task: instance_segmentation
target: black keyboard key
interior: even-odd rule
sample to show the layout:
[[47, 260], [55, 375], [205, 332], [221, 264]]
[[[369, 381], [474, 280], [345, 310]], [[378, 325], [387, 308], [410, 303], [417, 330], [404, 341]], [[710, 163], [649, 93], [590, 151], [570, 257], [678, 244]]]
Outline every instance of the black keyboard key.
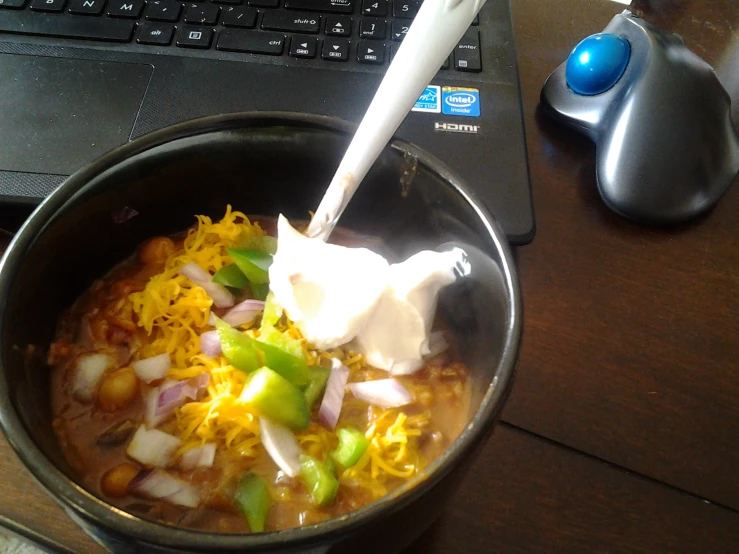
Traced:
[[178, 21], [181, 13], [182, 6], [180, 3], [173, 0], [157, 0], [148, 3], [146, 14], [146, 19], [152, 21], [174, 22]]
[[413, 0], [393, 0], [393, 16], [400, 18], [413, 18], [417, 15], [419, 8], [419, 3]]
[[249, 0], [248, 5], [253, 7], [276, 8], [279, 6], [279, 0]]
[[285, 35], [270, 32], [260, 31], [252, 31], [237, 29], [226, 29], [220, 32], [216, 48], [219, 50], [262, 54], [275, 55], [282, 55], [285, 43]]
[[351, 37], [352, 27], [352, 18], [347, 16], [328, 16], [326, 19], [325, 33], [330, 36]]
[[297, 36], [293, 36], [290, 43], [289, 56], [297, 58], [316, 58], [318, 40], [314, 37]]
[[240, 6], [238, 7], [233, 7], [223, 8], [222, 25], [226, 27], [249, 28], [253, 28], [256, 26], [257, 14], [257, 9]]
[[134, 29], [134, 22], [101, 18], [67, 17], [41, 17], [28, 11], [7, 11], [0, 18], [0, 32], [87, 40], [95, 40], [115, 42], [130, 42]]
[[285, 8], [292, 10], [314, 11], [330, 13], [340, 13], [349, 14], [353, 13], [353, 0], [285, 0]]
[[350, 44], [349, 40], [340, 38], [326, 38], [324, 41], [322, 51], [322, 59], [332, 61], [347, 61], [349, 57]]
[[385, 45], [380, 43], [370, 42], [359, 42], [357, 46], [357, 60], [359, 63], [380, 65], [384, 63], [385, 59]]
[[386, 23], [384, 20], [371, 18], [362, 18], [360, 21], [359, 36], [362, 38], [378, 40], [384, 40], [386, 36]]
[[406, 34], [407, 34], [411, 24], [411, 21], [397, 20], [392, 22], [391, 32], [391, 36], [392, 40], [398, 42], [402, 41]]
[[218, 20], [220, 9], [218, 6], [211, 4], [189, 4], [186, 9], [184, 20], [185, 23], [199, 25], [215, 25]]
[[19, 9], [25, 6], [27, 0], [0, 0], [0, 9], [4, 8], [9, 9]]
[[31, 10], [47, 12], [60, 12], [64, 10], [65, 0], [32, 0], [30, 6]]
[[262, 21], [262, 29], [268, 30], [294, 32], [312, 34], [317, 34], [320, 30], [321, 17], [309, 14], [290, 13], [279, 11], [269, 11], [264, 14]]
[[454, 53], [455, 69], [459, 71], [478, 72], [482, 70], [480, 49], [479, 32], [476, 28], [470, 28], [465, 33], [460, 41], [455, 48]]
[[387, 0], [362, 0], [361, 14], [369, 16], [378, 16], [383, 17], [387, 15]]
[[233, 6], [241, 5], [241, 0], [211, 0], [212, 3], [230, 5], [235, 5]]
[[179, 31], [176, 43], [177, 47], [205, 49], [209, 48], [213, 37], [213, 29], [206, 27], [184, 26]]
[[172, 24], [149, 22], [144, 22], [141, 26], [137, 38], [137, 42], [141, 44], [156, 45], [168, 45], [171, 43], [174, 33], [175, 28]]
[[105, 0], [71, 0], [69, 4], [69, 13], [77, 15], [92, 15], [96, 16], [101, 14], [105, 4]]
[[119, 18], [124, 18], [139, 19], [145, 5], [144, 0], [112, 0], [108, 7], [107, 15], [110, 17]]

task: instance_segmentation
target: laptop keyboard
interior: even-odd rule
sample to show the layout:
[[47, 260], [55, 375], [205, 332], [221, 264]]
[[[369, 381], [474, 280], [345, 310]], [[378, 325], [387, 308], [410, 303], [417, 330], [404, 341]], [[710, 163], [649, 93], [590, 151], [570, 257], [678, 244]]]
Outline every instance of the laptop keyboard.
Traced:
[[[0, 39], [4, 33], [117, 43], [134, 43], [162, 48], [169, 47], [186, 55], [188, 51], [214, 49], [219, 51], [320, 60], [330, 63], [355, 63], [381, 66], [389, 63], [408, 30], [419, 8], [418, 0], [204, 0], [200, 1], [154, 0], [0, 0]], [[479, 31], [477, 18], [442, 68], [468, 72], [479, 72], [482, 68]]]

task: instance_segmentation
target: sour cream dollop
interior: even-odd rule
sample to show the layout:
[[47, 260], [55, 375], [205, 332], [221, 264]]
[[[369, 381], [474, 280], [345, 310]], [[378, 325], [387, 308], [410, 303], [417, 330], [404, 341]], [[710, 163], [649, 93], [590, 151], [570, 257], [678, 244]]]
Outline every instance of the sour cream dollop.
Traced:
[[390, 264], [381, 256], [365, 248], [349, 248], [306, 237], [293, 228], [282, 214], [278, 220], [278, 248], [269, 271], [271, 290], [277, 303], [281, 306], [308, 341], [323, 349], [330, 349], [354, 340], [368, 362], [378, 368], [406, 373], [421, 365], [423, 355], [428, 354], [428, 340], [440, 290], [456, 280], [454, 269], [459, 260], [459, 252], [421, 251], [402, 263]]

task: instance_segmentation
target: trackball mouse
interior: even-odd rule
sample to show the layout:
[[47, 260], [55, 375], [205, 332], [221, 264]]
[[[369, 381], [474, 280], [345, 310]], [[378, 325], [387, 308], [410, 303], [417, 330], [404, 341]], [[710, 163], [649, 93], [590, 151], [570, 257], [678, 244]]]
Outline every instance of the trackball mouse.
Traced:
[[542, 90], [541, 101], [546, 112], [560, 122], [590, 137], [596, 143], [596, 171], [598, 190], [605, 203], [618, 214], [638, 222], [651, 225], [676, 223], [688, 220], [710, 209], [722, 196], [739, 170], [739, 140], [730, 116], [731, 99], [710, 66], [685, 46], [680, 38], [662, 31], [627, 10], [613, 18], [604, 31], [586, 38], [577, 45], [568, 58], [549, 76]]

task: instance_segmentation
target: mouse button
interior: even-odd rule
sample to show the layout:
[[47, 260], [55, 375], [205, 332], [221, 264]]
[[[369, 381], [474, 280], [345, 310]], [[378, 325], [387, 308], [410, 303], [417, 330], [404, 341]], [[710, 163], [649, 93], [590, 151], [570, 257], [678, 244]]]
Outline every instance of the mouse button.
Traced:
[[578, 131], [594, 138], [595, 134], [614, 99], [610, 91], [602, 95], [587, 97], [575, 94], [567, 85], [564, 78], [564, 68], [560, 67], [546, 80], [541, 93], [541, 103], [555, 118]]

